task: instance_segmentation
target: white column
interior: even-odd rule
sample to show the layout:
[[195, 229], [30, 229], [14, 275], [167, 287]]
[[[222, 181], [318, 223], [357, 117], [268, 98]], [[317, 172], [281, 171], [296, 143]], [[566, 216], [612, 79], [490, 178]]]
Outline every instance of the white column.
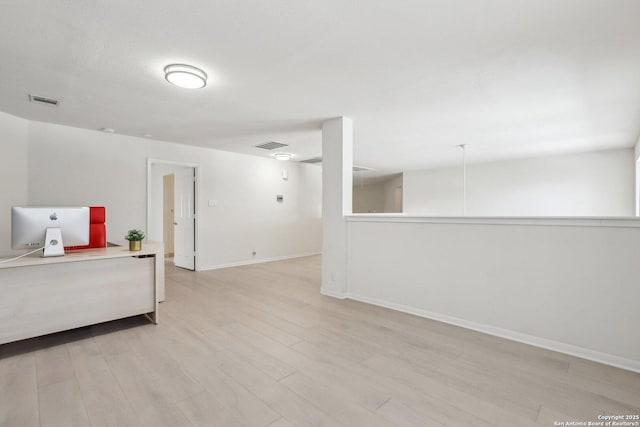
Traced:
[[346, 297], [348, 291], [347, 274], [347, 226], [344, 216], [352, 214], [352, 158], [353, 136], [353, 121], [345, 117], [340, 117], [323, 122], [322, 131], [323, 204], [322, 208], [323, 228], [322, 259], [322, 277], [321, 294], [342, 298]]
[[0, 112], [0, 160], [0, 180], [2, 188], [0, 192], [0, 256], [15, 256], [23, 253], [25, 251], [11, 250], [11, 206], [28, 204], [29, 182], [29, 145], [28, 141], [29, 135], [29, 121]]
[[636, 210], [635, 215], [640, 217], [640, 137], [639, 137], [634, 147], [635, 169], [636, 184], [635, 187], [635, 194]]

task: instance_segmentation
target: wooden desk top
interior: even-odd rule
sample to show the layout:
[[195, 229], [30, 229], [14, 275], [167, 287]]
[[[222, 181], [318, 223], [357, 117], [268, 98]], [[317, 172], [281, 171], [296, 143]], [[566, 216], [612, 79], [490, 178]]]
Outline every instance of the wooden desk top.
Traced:
[[163, 244], [159, 242], [151, 242], [143, 241], [142, 247], [142, 251], [129, 251], [128, 246], [128, 241], [116, 242], [121, 246], [116, 246], [104, 248], [88, 249], [70, 251], [66, 251], [64, 256], [56, 257], [41, 257], [39, 252], [10, 262], [0, 263], [0, 269], [38, 265], [56, 264], [60, 263], [86, 261], [92, 260], [114, 258], [119, 258], [132, 256], [155, 255], [163, 255], [164, 251]]

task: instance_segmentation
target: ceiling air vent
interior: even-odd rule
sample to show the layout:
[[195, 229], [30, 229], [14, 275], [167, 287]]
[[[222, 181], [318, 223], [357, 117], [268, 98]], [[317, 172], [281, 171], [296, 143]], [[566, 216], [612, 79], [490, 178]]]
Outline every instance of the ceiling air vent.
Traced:
[[300, 161], [302, 163], [314, 164], [321, 163], [322, 161], [322, 157], [316, 157], [312, 158]]
[[272, 141], [270, 141], [254, 146], [257, 148], [259, 148], [267, 150], [272, 150], [288, 146], [288, 144], [285, 144]]
[[39, 103], [40, 103], [53, 106], [58, 106], [60, 102], [60, 100], [29, 94], [29, 98], [30, 102]]

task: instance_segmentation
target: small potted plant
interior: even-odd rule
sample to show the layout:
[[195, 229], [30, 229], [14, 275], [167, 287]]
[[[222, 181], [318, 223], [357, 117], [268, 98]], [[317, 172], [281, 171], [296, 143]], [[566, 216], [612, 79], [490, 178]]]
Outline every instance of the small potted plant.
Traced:
[[142, 240], [144, 239], [145, 235], [143, 231], [135, 229], [131, 229], [125, 237], [125, 239], [129, 241], [129, 251], [140, 251], [142, 247]]

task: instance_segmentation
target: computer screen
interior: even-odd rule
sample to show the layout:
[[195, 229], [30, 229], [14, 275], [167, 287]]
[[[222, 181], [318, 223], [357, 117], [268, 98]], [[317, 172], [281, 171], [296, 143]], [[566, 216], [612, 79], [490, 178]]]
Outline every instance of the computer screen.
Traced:
[[64, 254], [63, 246], [80, 246], [89, 244], [90, 214], [90, 207], [23, 207], [13, 206], [12, 211], [12, 249], [30, 249], [45, 248], [45, 256]]

